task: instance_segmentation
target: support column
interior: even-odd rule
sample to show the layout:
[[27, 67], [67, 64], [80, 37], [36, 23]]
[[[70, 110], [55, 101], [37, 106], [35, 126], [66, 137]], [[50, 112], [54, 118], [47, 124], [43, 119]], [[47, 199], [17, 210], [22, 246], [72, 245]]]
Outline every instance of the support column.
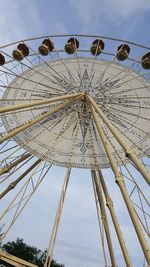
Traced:
[[98, 173], [99, 180], [101, 185], [102, 186], [106, 201], [106, 205], [108, 206], [111, 216], [114, 226], [116, 232], [120, 245], [124, 258], [127, 267], [132, 267], [132, 264], [130, 260], [126, 246], [122, 235], [120, 227], [118, 221], [117, 216], [116, 216], [114, 208], [113, 203], [108, 192], [103, 176], [101, 170], [99, 170]]
[[92, 177], [93, 188], [95, 199], [96, 208], [97, 212], [98, 221], [100, 233], [101, 240], [103, 252], [104, 257], [105, 267], [108, 267], [106, 255], [104, 243], [104, 236], [102, 232], [101, 219], [101, 215], [100, 210], [98, 204], [97, 196], [96, 191], [94, 180]]
[[0, 195], [0, 199], [2, 199], [10, 190], [14, 189], [19, 182], [30, 172], [41, 162], [41, 159], [39, 159], [31, 165], [24, 173], [19, 176], [16, 180], [9, 184], [9, 185]]
[[31, 154], [27, 153], [29, 154], [26, 154], [22, 156], [18, 159], [17, 160], [10, 163], [6, 166], [1, 169], [0, 171], [0, 175], [5, 174], [8, 172], [14, 167], [21, 163], [28, 158], [31, 157]]
[[26, 123], [11, 131], [5, 135], [0, 138], [0, 144], [7, 140], [8, 139], [14, 136], [28, 128], [43, 120], [44, 119], [45, 119], [51, 115], [61, 110], [67, 106], [71, 104], [77, 100], [78, 99], [82, 97], [82, 95], [81, 95], [77, 97], [67, 101], [66, 102], [61, 104], [55, 108], [45, 113], [38, 116], [34, 119]]
[[21, 267], [38, 267], [38, 266], [22, 259], [11, 254], [4, 252], [0, 249], [0, 259], [2, 263], [3, 264], [0, 266], [5, 266], [5, 264], [7, 265], [8, 263], [8, 266]]
[[143, 176], [148, 184], [150, 184], [150, 175], [146, 168], [144, 167], [133, 150], [130, 147], [122, 137], [122, 135], [119, 131], [119, 130], [114, 127], [108, 119], [103, 112], [96, 103], [91, 96], [87, 96], [88, 101], [90, 102], [99, 115], [100, 117], [107, 126], [113, 135], [119, 143], [123, 148], [127, 157], [133, 162], [139, 171]]
[[[31, 101], [27, 103], [14, 105], [12, 106], [8, 106], [0, 108], [0, 114], [1, 114], [12, 111], [24, 109], [40, 105], [49, 104], [56, 101], [59, 101], [68, 99], [82, 95], [80, 94], [82, 93], [70, 94], [60, 96], [52, 97], [50, 99], [34, 100]], [[2, 100], [3, 102], [3, 99]]]
[[112, 155], [108, 146], [108, 144], [106, 136], [100, 124], [95, 111], [91, 104], [90, 103], [90, 107], [92, 115], [98, 131], [100, 137], [102, 142], [105, 149], [105, 151], [109, 160], [110, 165], [114, 173], [116, 179], [116, 183], [117, 183], [119, 187], [126, 205], [132, 221], [134, 227], [138, 238], [142, 248], [143, 252], [148, 263], [149, 265], [150, 263], [150, 251], [148, 247], [147, 243], [144, 237], [142, 230], [140, 226], [139, 221], [131, 202], [129, 196], [124, 182], [124, 178], [120, 172], [119, 171], [115, 161]]
[[95, 185], [97, 194], [100, 207], [101, 211], [102, 218], [104, 226], [106, 236], [108, 245], [109, 251], [112, 267], [116, 267], [116, 265], [114, 253], [112, 243], [109, 227], [107, 217], [106, 211], [105, 207], [102, 193], [101, 188], [98, 183], [96, 172], [93, 169], [91, 172], [93, 180], [94, 180]]
[[51, 235], [49, 244], [48, 249], [46, 260], [44, 266], [45, 267], [50, 267], [52, 259], [52, 257], [54, 246], [56, 239], [57, 234], [60, 221], [61, 216], [64, 203], [66, 192], [70, 175], [71, 169], [72, 168], [68, 168], [66, 171], [66, 172], [62, 189], [60, 197], [59, 202], [57, 209], [53, 226], [52, 233]]

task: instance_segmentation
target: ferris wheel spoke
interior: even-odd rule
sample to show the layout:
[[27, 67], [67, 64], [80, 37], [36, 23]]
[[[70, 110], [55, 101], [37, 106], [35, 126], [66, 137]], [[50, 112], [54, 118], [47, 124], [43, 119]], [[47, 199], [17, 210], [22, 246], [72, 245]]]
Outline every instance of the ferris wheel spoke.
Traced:
[[[67, 86], [70, 86], [70, 82], [67, 77], [65, 77], [61, 75], [60, 74], [58, 71], [57, 72], [55, 68], [54, 68], [49, 64], [47, 64], [49, 63], [42, 58], [44, 57], [39, 56], [39, 57], [45, 65], [57, 75], [67, 84], [69, 85]], [[64, 62], [62, 58], [61, 60], [63, 63], [65, 67], [69, 74], [70, 76], [70, 72]], [[71, 85], [72, 89], [76, 89], [74, 85]], [[35, 54], [35, 52], [29, 45], [31, 51], [32, 50]], [[58, 53], [58, 52], [55, 47], [55, 51], [57, 55]], [[51, 56], [51, 53], [50, 54]]]
[[[102, 85], [106, 84], [104, 83], [106, 82], [110, 82], [114, 80], [115, 77], [115, 79], [119, 77], [120, 79], [119, 75], [120, 77], [120, 74], [125, 73], [128, 69], [129, 71], [129, 67], [127, 67], [129, 66], [125, 67], [119, 72], [115, 75], [113, 76], [111, 76], [107, 79], [103, 81]], [[127, 76], [127, 73], [124, 75]], [[124, 76], [123, 77], [124, 79]], [[122, 78], [122, 77], [121, 76], [121, 78]]]
[[[60, 83], [58, 79], [57, 78], [57, 82], [55, 78], [55, 80], [51, 79], [50, 78], [46, 76], [41, 74], [42, 73], [37, 71], [36, 69], [36, 72], [34, 68], [34, 70], [35, 72], [41, 75], [48, 80], [53, 84], [55, 84], [62, 88], [61, 90], [59, 89], [55, 89], [59, 91], [65, 92], [64, 91], [68, 92], [68, 90], [65, 90], [69, 87], [70, 88], [71, 86], [71, 90], [75, 91], [76, 93], [76, 89], [70, 82], [69, 80], [68, 82], [68, 78], [66, 81], [66, 77], [63, 76], [59, 74], [60, 73], [55, 71], [56, 73], [60, 78], [60, 80], [61, 78]], [[51, 67], [50, 64], [49, 65], [48, 63], [46, 64], [50, 66], [50, 70], [52, 68], [54, 71], [54, 68]], [[65, 86], [62, 86], [62, 83], [63, 82], [64, 84], [65, 82]], [[46, 63], [45, 60], [44, 63]], [[31, 70], [33, 69], [31, 68], [30, 68]], [[63, 81], [61, 82], [62, 81], [61, 80]]]
[[[34, 89], [34, 92], [33, 91], [32, 89], [26, 88], [20, 88], [21, 92], [22, 91], [28, 92], [32, 92], [35, 93], [35, 97], [37, 92], [38, 93], [37, 95], [38, 97], [40, 93], [43, 99], [44, 94], [47, 94], [48, 96], [49, 90], [45, 90], [41, 88], [40, 88], [37, 90]], [[8, 86], [4, 85], [0, 85], [0, 87], [4, 88], [4, 90], [8, 88], [12, 90], [19, 90], [19, 88], [17, 87], [12, 86], [10, 85]], [[27, 101], [32, 99], [26, 99], [20, 98], [22, 99], [15, 99], [15, 101]], [[1, 100], [0, 98], [1, 103], [3, 101], [10, 101], [10, 100], [14, 101], [13, 97], [12, 99], [6, 99], [2, 98]], [[50, 86], [49, 89], [55, 90], [59, 92], [61, 91], [56, 88]], [[59, 93], [53, 93], [55, 92], [51, 93], [51, 95], [56, 95]], [[5, 92], [3, 91], [2, 91], [3, 93]]]
[[108, 62], [103, 72], [94, 79], [94, 75], [93, 78], [92, 82], [93, 80], [93, 86], [95, 84], [99, 84], [99, 86], [103, 86], [103, 83], [106, 83], [108, 81], [109, 83], [109, 78], [106, 78], [104, 81], [105, 73], [106, 75], [108, 68], [109, 70], [110, 64], [109, 66]]
[[139, 105], [139, 106], [127, 104], [121, 103], [117, 103], [113, 102], [115, 103], [112, 102], [107, 104], [110, 105], [114, 106], [112, 105], [116, 106], [114, 105], [119, 106], [120, 106], [124, 108], [128, 108], [127, 109], [129, 108], [138, 109], [150, 109], [150, 107], [143, 106]]
[[[134, 145], [134, 148], [138, 148], [139, 151], [142, 152], [144, 156], [147, 156], [144, 151], [143, 151], [141, 147], [140, 147], [132, 140], [130, 140], [132, 139], [128, 137], [125, 133], [126, 132], [123, 132], [119, 129], [118, 128], [115, 123], [112, 122], [113, 126], [117, 128], [115, 129], [118, 129], [122, 135], [123, 137], [124, 135], [127, 139], [128, 140]], [[148, 135], [149, 137], [149, 133], [147, 133], [140, 129], [140, 131], [141, 131]], [[129, 121], [127, 123], [121, 116], [121, 120], [125, 121], [124, 122], [129, 124]], [[133, 126], [133, 124], [131, 124], [129, 125]], [[112, 113], [113, 115], [115, 114], [113, 113]], [[136, 128], [139, 130], [137, 127]], [[141, 163], [142, 165], [142, 162]]]
[[82, 83], [82, 75], [81, 68], [78, 55], [77, 50], [75, 50], [75, 57], [77, 61], [78, 67], [79, 73], [78, 71], [78, 75], [80, 82], [80, 83], [79, 87]]
[[[69, 112], [62, 117], [64, 118], [60, 118], [62, 119], [58, 121], [57, 124], [64, 119], [64, 122], [62, 126], [61, 126], [58, 134], [55, 138], [52, 144], [53, 147], [55, 143], [56, 144], [59, 140], [59, 139], [63, 133], [64, 134], [72, 125], [76, 121], [76, 117], [74, 120], [74, 114], [71, 115], [73, 116], [70, 115], [71, 111], [70, 109]], [[46, 154], [49, 153], [49, 150], [48, 150]], [[69, 120], [69, 122], [66, 121]], [[56, 124], [55, 125], [56, 127]]]
[[127, 124], [133, 127], [133, 128], [137, 128], [136, 129], [141, 131], [142, 132], [146, 134], [146, 136], [150, 136], [150, 133], [145, 131], [144, 130], [140, 128], [135, 125], [133, 125], [133, 121], [129, 120], [131, 119], [125, 119], [127, 118], [122, 115], [116, 112], [109, 111], [110, 114], [114, 115], [115, 118], [116, 114], [120, 119], [121, 117], [121, 121], [122, 120]]
[[116, 112], [125, 114], [136, 117], [136, 118], [145, 120], [150, 121], [150, 119], [142, 116], [140, 115], [141, 114], [137, 115], [131, 112], [127, 112], [126, 110], [120, 109], [113, 107], [113, 112], [115, 109]]
[[[146, 86], [138, 87], [136, 87], [129, 89], [123, 90], [125, 89], [112, 93], [111, 94], [112, 97], [116, 95], [118, 96], [118, 95], [122, 94], [123, 97], [124, 95], [125, 94], [126, 94], [126, 93], [135, 91], [142, 90], [147, 88], [148, 90], [150, 87], [150, 85]], [[127, 97], [128, 95], [125, 95]], [[115, 87], [114, 89], [116, 89]]]
[[138, 74], [138, 75], [131, 78], [127, 80], [126, 80], [123, 82], [117, 85], [118, 86], [120, 87], [121, 86], [128, 83], [129, 82], [136, 80], [137, 78], [141, 78], [144, 77], [144, 74]]
[[[145, 100], [150, 99], [150, 97], [144, 97], [140, 96], [139, 98], [139, 96], [131, 95], [127, 94], [129, 95], [125, 95], [125, 99], [139, 99], [137, 100], [141, 99], [139, 100], [143, 99], [147, 99]], [[118, 99], [116, 98], [118, 97], [114, 98], [114, 100]]]
[[[117, 130], [118, 129], [122, 134], [122, 136], [125, 136], [134, 146], [135, 147], [139, 149], [139, 151], [142, 151], [143, 155], [147, 157], [147, 153], [146, 155], [145, 153], [142, 149], [141, 147], [140, 147], [123, 132], [119, 129], [118, 128], [116, 125], [117, 124], [112, 121], [114, 120], [111, 120], [111, 122]], [[129, 120], [130, 119], [126, 120], [126, 117], [124, 120], [124, 117], [119, 114], [119, 118], [120, 116], [121, 118], [121, 122], [123, 121], [128, 124], [129, 124], [133, 127], [133, 123], [132, 120], [130, 124]], [[113, 115], [113, 117], [114, 119], [117, 115], [118, 117], [118, 113], [112, 112], [109, 110], [108, 109], [108, 113]], [[146, 132], [142, 129], [141, 129], [134, 125], [134, 128], [136, 128], [141, 131], [145, 133], [148, 137], [149, 135], [150, 134]], [[146, 169], [146, 166], [145, 167]]]
[[94, 72], [94, 68], [96, 61], [96, 60], [98, 49], [99, 42], [98, 42], [95, 54], [92, 65], [89, 78], [89, 86], [92, 86], [92, 82], [94, 77], [93, 72]]
[[[27, 81], [28, 81], [35, 84], [35, 85], [39, 85], [44, 87], [48, 89], [51, 89], [51, 86], [48, 85], [40, 82], [37, 82], [28, 78], [21, 76], [17, 74], [13, 71], [3, 66], [4, 69], [6, 69], [6, 71], [0, 70], [0, 72], [2, 72], [10, 76], [11, 76], [22, 79], [22, 80]], [[58, 83], [53, 81], [53, 84], [58, 84], [56, 85], [60, 86], [59, 90], [58, 88], [55, 88], [55, 90], [60, 91], [58, 92], [64, 93], [67, 91], [61, 88], [60, 83], [59, 85]]]
[[[33, 68], [34, 66], [32, 62], [28, 59], [28, 57], [25, 59], [30, 63], [32, 67], [29, 66], [22, 62], [18, 62], [22, 65], [20, 66], [24, 66], [28, 68], [26, 69], [29, 69], [33, 71], [34, 69], [34, 72], [39, 74], [41, 76], [45, 78], [51, 82], [56, 84], [60, 86], [61, 85], [60, 83], [55, 81], [52, 79], [50, 79], [50, 77], [45, 75], [42, 73], [38, 71], [34, 68]], [[45, 61], [43, 59], [44, 64], [45, 64], [52, 70], [65, 82], [69, 85], [68, 81], [65, 80], [55, 69], [50, 66], [50, 64], [49, 64]], [[14, 71], [10, 70], [8, 71], [10, 71], [16, 75], [17, 75]], [[13, 57], [11, 57], [11, 56], [5, 53], [3, 54], [6, 54], [8, 56], [13, 59]], [[7, 69], [6, 66], [5, 68]], [[20, 74], [19, 76], [21, 77]]]
[[61, 61], [67, 71], [68, 75], [69, 75], [70, 81], [67, 79], [69, 83], [70, 82], [72, 84], [72, 88], [76, 88], [75, 87], [72, 83], [73, 83], [77, 86], [76, 87], [78, 90], [79, 92], [79, 89], [78, 80], [75, 79], [77, 78], [73, 76], [71, 72], [67, 66], [67, 64], [66, 64], [64, 59], [63, 59], [61, 55], [57, 49], [55, 45], [54, 50], [56, 52], [57, 56]]

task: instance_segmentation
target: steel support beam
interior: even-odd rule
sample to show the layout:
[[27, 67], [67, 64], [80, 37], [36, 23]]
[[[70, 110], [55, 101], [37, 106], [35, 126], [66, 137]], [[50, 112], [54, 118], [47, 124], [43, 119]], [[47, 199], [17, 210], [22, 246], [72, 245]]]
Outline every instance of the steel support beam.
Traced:
[[127, 267], [132, 267], [132, 264], [130, 259], [128, 253], [123, 237], [121, 231], [116, 214], [114, 208], [112, 199], [111, 199], [106, 186], [101, 170], [99, 170], [98, 173], [99, 181], [102, 187], [105, 197], [106, 201], [106, 205], [108, 206], [110, 213], [114, 226], [120, 245], [124, 258]]
[[0, 199], [2, 199], [10, 190], [14, 189], [19, 182], [29, 173], [41, 162], [41, 159], [39, 159], [35, 162], [22, 174], [14, 181], [11, 183], [9, 185], [0, 195]]
[[59, 201], [56, 214], [55, 217], [52, 231], [49, 244], [48, 249], [46, 260], [44, 266], [45, 267], [50, 267], [52, 258], [53, 250], [54, 250], [54, 246], [56, 239], [57, 234], [60, 221], [61, 216], [64, 203], [66, 193], [69, 179], [71, 170], [71, 168], [68, 168], [66, 171], [63, 185]]
[[31, 263], [19, 258], [15, 256], [2, 251], [0, 248], [0, 259], [3, 263], [4, 261], [4, 267], [6, 263], [7, 264], [10, 266], [21, 267], [39, 267], [36, 265]]
[[116, 179], [116, 183], [117, 183], [119, 187], [126, 205], [129, 213], [138, 238], [142, 249], [148, 264], [150, 264], [150, 251], [149, 249], [146, 241], [139, 223], [139, 221], [130, 199], [124, 182], [124, 178], [120, 172], [110, 150], [106, 135], [105, 134], [103, 129], [102, 126], [101, 126], [96, 113], [92, 105], [90, 104], [89, 103], [91, 111], [91, 112], [96, 126], [101, 140], [105, 149], [105, 151], [109, 160], [110, 165], [114, 173]]
[[105, 267], [108, 267], [106, 254], [104, 242], [104, 234], [102, 229], [103, 221], [101, 226], [101, 220], [102, 222], [101, 217], [101, 212], [100, 210], [98, 201], [97, 196], [95, 185], [93, 177], [92, 176], [92, 181], [94, 194], [96, 207], [98, 220], [99, 227], [101, 240], [103, 252], [104, 258]]
[[109, 225], [108, 223], [106, 211], [104, 203], [102, 191], [100, 186], [98, 182], [96, 172], [93, 170], [91, 170], [91, 174], [94, 181], [97, 194], [100, 208], [101, 210], [101, 215], [103, 222], [106, 236], [107, 240], [107, 244], [108, 244], [109, 251], [112, 267], [117, 267], [115, 260], [114, 252], [113, 248], [112, 243], [110, 232]]
[[91, 103], [94, 108], [99, 115], [100, 117], [109, 129], [118, 142], [122, 147], [124, 150], [127, 157], [134, 163], [136, 167], [143, 176], [148, 184], [150, 184], [150, 175], [146, 168], [144, 167], [133, 150], [130, 147], [124, 139], [118, 129], [115, 128], [111, 123], [103, 112], [96, 103], [91, 96], [87, 95], [86, 97], [89, 102], [90, 103]]
[[34, 125], [39, 122], [57, 112], [61, 110], [67, 106], [71, 104], [77, 100], [78, 99], [82, 97], [82, 95], [81, 95], [77, 97], [67, 101], [66, 102], [61, 104], [55, 108], [45, 113], [38, 116], [34, 119], [26, 123], [11, 131], [2, 137], [0, 139], [0, 144], [12, 137]]
[[7, 173], [14, 167], [16, 166], [28, 158], [31, 157], [31, 154], [27, 153], [29, 154], [26, 154], [22, 156], [18, 159], [10, 163], [6, 166], [1, 169], [0, 171], [0, 175]]
[[36, 106], [41, 105], [49, 104], [53, 102], [58, 101], [64, 100], [76, 97], [81, 95], [81, 93], [77, 93], [79, 94], [68, 94], [60, 96], [52, 97], [50, 99], [34, 100], [31, 101], [27, 103], [24, 103], [11, 106], [4, 107], [0, 108], [0, 114], [1, 114], [12, 111], [24, 109]]

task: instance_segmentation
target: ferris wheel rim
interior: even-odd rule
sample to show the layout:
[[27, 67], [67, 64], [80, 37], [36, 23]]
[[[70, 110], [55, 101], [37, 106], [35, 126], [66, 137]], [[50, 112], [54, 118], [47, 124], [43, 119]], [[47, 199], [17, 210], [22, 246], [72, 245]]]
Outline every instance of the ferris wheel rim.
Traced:
[[138, 43], [122, 39], [118, 38], [109, 37], [109, 36], [98, 35], [82, 34], [59, 34], [55, 35], [44, 35], [31, 38], [20, 39], [20, 40], [6, 44], [2, 46], [0, 46], [0, 49], [2, 49], [12, 45], [14, 45], [20, 42], [32, 41], [41, 39], [45, 38], [64, 37], [81, 37], [85, 38], [83, 37], [90, 38], [88, 37], [96, 38], [100, 38], [113, 41], [122, 42], [133, 45], [134, 46], [135, 46], [148, 50], [150, 50], [150, 47], [142, 45]]

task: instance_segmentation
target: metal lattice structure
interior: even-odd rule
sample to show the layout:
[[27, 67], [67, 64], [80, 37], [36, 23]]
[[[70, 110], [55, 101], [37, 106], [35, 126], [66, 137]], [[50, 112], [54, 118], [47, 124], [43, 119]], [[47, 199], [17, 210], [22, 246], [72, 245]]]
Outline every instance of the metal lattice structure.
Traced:
[[[114, 180], [118, 186], [122, 195], [122, 199], [126, 206], [148, 266], [150, 262], [150, 252], [147, 241], [150, 235], [148, 221], [150, 216], [148, 212], [149, 206], [148, 198], [142, 188], [140, 183], [150, 184], [149, 166], [150, 144], [150, 56], [149, 48], [131, 42], [100, 36], [76, 35], [56, 35], [54, 36], [46, 36], [24, 40], [0, 47], [0, 92], [1, 96], [0, 119], [1, 134], [0, 139], [0, 182], [2, 186], [0, 197], [2, 199], [21, 182], [22, 186], [2, 213], [0, 219], [3, 220], [8, 212], [14, 208], [14, 215], [1, 237], [3, 241], [9, 231], [40, 184], [49, 172], [52, 165], [66, 167], [66, 172], [50, 240], [45, 266], [50, 266], [53, 251], [61, 215], [70, 174], [72, 167], [89, 169], [92, 179], [104, 257], [105, 267], [111, 262], [112, 267], [117, 267], [105, 202], [109, 210], [126, 266], [133, 266], [121, 230], [109, 191], [106, 184], [103, 169], [110, 168], [114, 174]], [[110, 258], [107, 260], [104, 244], [104, 234], [106, 239]], [[128, 191], [126, 180], [131, 181], [132, 187], [131, 193]], [[132, 195], [136, 192], [138, 202], [132, 200]], [[5, 254], [1, 252], [1, 257], [5, 258]], [[32, 182], [32, 190], [28, 189]], [[136, 179], [137, 172], [140, 178]]]

